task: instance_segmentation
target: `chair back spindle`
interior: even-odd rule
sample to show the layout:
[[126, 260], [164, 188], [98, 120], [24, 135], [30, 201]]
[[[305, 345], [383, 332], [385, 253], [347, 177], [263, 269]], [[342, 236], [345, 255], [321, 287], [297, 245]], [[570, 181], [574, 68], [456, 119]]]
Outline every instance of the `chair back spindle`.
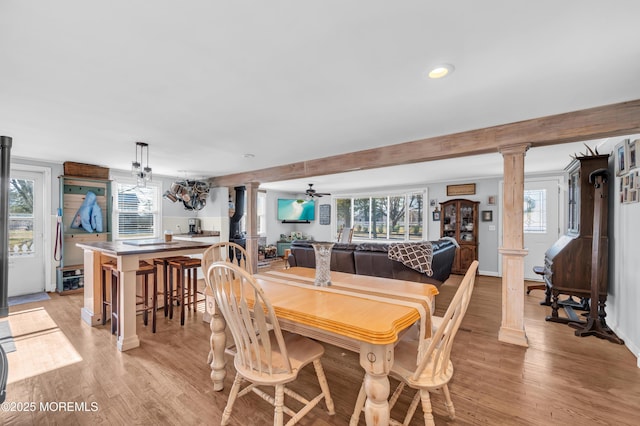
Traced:
[[251, 263], [247, 252], [243, 247], [236, 243], [230, 242], [219, 242], [209, 247], [203, 254], [203, 258], [202, 263], [203, 271], [207, 271], [212, 263], [220, 261], [230, 262], [239, 266], [250, 273], [255, 273], [251, 269]]

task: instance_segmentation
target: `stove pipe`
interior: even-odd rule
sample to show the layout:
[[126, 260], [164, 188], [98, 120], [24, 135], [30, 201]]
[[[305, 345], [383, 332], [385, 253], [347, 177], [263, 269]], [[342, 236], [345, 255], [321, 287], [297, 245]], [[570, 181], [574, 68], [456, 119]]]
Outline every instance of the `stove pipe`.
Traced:
[[234, 215], [230, 219], [230, 224], [229, 239], [238, 239], [242, 238], [240, 232], [240, 221], [244, 214], [245, 206], [245, 186], [238, 186], [234, 187], [235, 193], [235, 211]]
[[8, 249], [9, 242], [8, 237], [8, 216], [10, 171], [10, 153], [12, 145], [12, 137], [0, 136], [0, 317], [7, 317], [9, 313], [7, 296], [8, 294], [8, 258], [9, 254]]

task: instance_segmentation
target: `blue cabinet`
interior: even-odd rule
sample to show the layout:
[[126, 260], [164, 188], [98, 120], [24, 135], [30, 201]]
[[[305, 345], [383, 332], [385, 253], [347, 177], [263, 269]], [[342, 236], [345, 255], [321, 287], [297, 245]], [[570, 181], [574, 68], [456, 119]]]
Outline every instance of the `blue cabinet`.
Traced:
[[277, 256], [281, 257], [284, 256], [284, 252], [286, 249], [290, 249], [291, 246], [291, 242], [278, 242], [276, 243], [277, 247]]

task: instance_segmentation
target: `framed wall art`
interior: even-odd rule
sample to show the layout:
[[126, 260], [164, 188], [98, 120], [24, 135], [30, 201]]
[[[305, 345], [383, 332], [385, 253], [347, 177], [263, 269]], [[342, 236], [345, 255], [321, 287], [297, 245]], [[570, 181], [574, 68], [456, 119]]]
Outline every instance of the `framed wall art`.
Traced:
[[474, 195], [476, 192], [476, 187], [475, 182], [470, 184], [447, 185], [447, 196], [471, 195]]
[[629, 139], [626, 139], [616, 145], [615, 150], [616, 172], [617, 176], [621, 176], [625, 174], [629, 170], [628, 161], [628, 151]]
[[640, 199], [639, 190], [640, 192], [640, 171], [636, 170], [633, 170], [620, 178], [619, 192], [620, 192], [619, 198], [621, 203], [637, 203]]
[[491, 222], [493, 219], [493, 211], [489, 210], [485, 210], [487, 211], [482, 211], [481, 216], [483, 222]]
[[638, 167], [637, 158], [637, 154], [640, 149], [640, 139], [636, 139], [628, 143], [627, 154], [628, 152], [628, 170], [634, 169]]

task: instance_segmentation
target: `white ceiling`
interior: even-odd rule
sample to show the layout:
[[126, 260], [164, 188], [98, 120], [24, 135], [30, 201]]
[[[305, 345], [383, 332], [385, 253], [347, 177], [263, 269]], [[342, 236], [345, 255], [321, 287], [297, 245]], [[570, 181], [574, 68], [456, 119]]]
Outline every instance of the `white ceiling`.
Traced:
[[[150, 143], [150, 165], [156, 174], [180, 176], [183, 170], [206, 177], [246, 171], [636, 99], [640, 99], [640, 42], [638, 34], [639, 1], [574, 0], [510, 1], [499, 0], [415, 1], [391, 2], [387, 0], [242, 1], [192, 0], [187, 2], [140, 0], [89, 2], [81, 0], [36, 1], [4, 0], [0, 1], [0, 134], [13, 137], [12, 157], [92, 163], [118, 169], [129, 169], [136, 140]], [[426, 175], [438, 172], [441, 180], [502, 174], [501, 156], [491, 154], [471, 159], [439, 162], [393, 168], [387, 173], [356, 172], [313, 179], [319, 191], [346, 191], [366, 187], [403, 185], [436, 180]], [[527, 170], [561, 170], [580, 145], [532, 150], [527, 156]], [[430, 66], [444, 62], [453, 64], [457, 70], [444, 80], [430, 80], [424, 77]], [[298, 181], [272, 185], [274, 189], [297, 190]]]

